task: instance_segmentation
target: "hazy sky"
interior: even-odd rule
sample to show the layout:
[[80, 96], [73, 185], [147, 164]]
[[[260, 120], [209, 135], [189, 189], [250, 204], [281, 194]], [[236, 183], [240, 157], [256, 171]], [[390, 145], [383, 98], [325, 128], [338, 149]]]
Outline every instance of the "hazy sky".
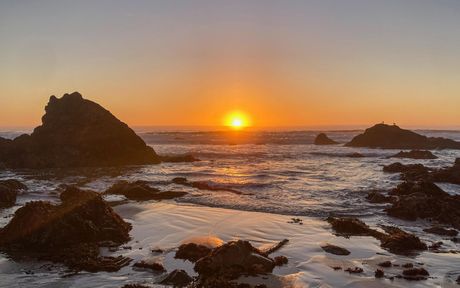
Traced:
[[460, 126], [460, 0], [422, 0], [250, 1], [101, 1], [5, 1], [0, 1], [0, 126], [31, 125], [39, 124], [43, 109], [50, 95], [60, 96], [67, 92], [79, 91], [87, 98], [98, 102], [130, 125], [220, 125], [226, 112], [236, 109], [247, 112], [255, 126], [302, 126], [370, 124], [383, 121], [413, 126]]

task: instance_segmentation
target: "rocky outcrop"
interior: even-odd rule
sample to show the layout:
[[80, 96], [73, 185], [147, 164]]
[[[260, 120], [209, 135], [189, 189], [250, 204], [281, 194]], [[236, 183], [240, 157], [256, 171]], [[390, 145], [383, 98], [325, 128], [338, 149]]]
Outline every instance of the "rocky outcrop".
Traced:
[[402, 129], [395, 125], [378, 124], [365, 130], [365, 132], [353, 138], [346, 146], [355, 147], [384, 148], [382, 149], [460, 149], [460, 143], [450, 139], [442, 138], [427, 137], [408, 130]]
[[30, 202], [16, 211], [13, 218], [4, 228], [0, 229], [0, 250], [14, 257], [28, 256], [50, 261], [63, 263], [75, 270], [86, 270], [91, 272], [100, 271], [115, 271], [128, 264], [130, 260], [121, 256], [116, 258], [99, 256], [99, 247], [105, 243], [112, 245], [119, 245], [129, 240], [129, 232], [132, 226], [127, 223], [106, 204], [98, 193], [80, 190], [74, 187], [68, 187], [60, 196], [62, 204], [54, 205], [49, 202], [39, 201]]
[[163, 192], [155, 188], [149, 186], [148, 182], [140, 180], [132, 182], [122, 180], [116, 183], [108, 189], [106, 190], [105, 194], [122, 195], [131, 200], [139, 201], [158, 200], [163, 200], [172, 199], [183, 196], [187, 194], [187, 192], [165, 191]]
[[332, 145], [337, 144], [339, 143], [331, 139], [324, 133], [321, 133], [317, 135], [314, 141], [314, 144], [317, 145]]
[[431, 177], [430, 175], [431, 169], [428, 168], [421, 164], [411, 164], [405, 165], [401, 163], [397, 162], [383, 167], [383, 171], [389, 173], [401, 173], [401, 179], [408, 181], [426, 180]]
[[392, 206], [386, 209], [387, 214], [394, 217], [406, 220], [414, 221], [419, 218], [434, 220], [440, 223], [448, 224], [460, 230], [460, 195], [450, 195], [431, 182], [421, 181], [418, 182], [403, 182], [390, 192], [391, 195], [397, 196], [397, 200], [393, 202]]
[[392, 156], [389, 157], [392, 158], [400, 158], [419, 159], [437, 159], [438, 157], [436, 156], [431, 152], [427, 150], [412, 150], [410, 151], [401, 151], [396, 154]]
[[0, 160], [5, 166], [13, 168], [42, 168], [65, 167], [112, 166], [122, 165], [159, 163], [160, 159], [153, 149], [146, 144], [135, 132], [105, 109], [92, 101], [84, 99], [77, 91], [71, 94], [64, 94], [61, 98], [51, 97], [45, 109], [46, 113], [42, 118], [42, 125], [35, 128], [32, 134], [28, 135], [24, 134], [11, 141], [4, 139], [0, 140]]
[[460, 158], [457, 158], [455, 161], [453, 166], [436, 170], [431, 174], [431, 177], [433, 181], [438, 182], [445, 182], [449, 183], [458, 184], [460, 185]]
[[405, 255], [413, 253], [415, 251], [426, 250], [427, 248], [426, 244], [421, 241], [417, 236], [406, 232], [396, 227], [388, 226], [382, 226], [382, 229], [387, 233], [385, 233], [372, 229], [363, 222], [355, 218], [339, 218], [329, 217], [327, 220], [331, 225], [334, 231], [340, 236], [348, 237], [353, 236], [371, 236], [381, 241], [381, 247], [388, 250], [393, 253], [398, 254]]
[[183, 244], [179, 247], [177, 253], [176, 251], [175, 258], [178, 259], [188, 260], [191, 262], [195, 262], [204, 257], [208, 255], [208, 254], [213, 250], [206, 246], [193, 243], [186, 243], [188, 244]]
[[432, 226], [434, 227], [427, 228], [423, 230], [425, 232], [438, 235], [445, 236], [449, 236], [454, 237], [458, 235], [458, 231], [457, 231], [453, 229], [448, 229], [438, 226]]
[[264, 255], [257, 249], [252, 246], [248, 241], [239, 240], [237, 241], [233, 241], [216, 248], [209, 254], [196, 262], [194, 269], [203, 278], [220, 277], [228, 279], [234, 279], [243, 274], [247, 274], [251, 275], [271, 273], [275, 266], [274, 260]]
[[16, 180], [12, 179], [7, 179], [9, 180], [0, 180], [0, 208], [5, 208], [13, 206], [16, 202], [17, 195], [20, 190], [27, 190], [27, 186]]

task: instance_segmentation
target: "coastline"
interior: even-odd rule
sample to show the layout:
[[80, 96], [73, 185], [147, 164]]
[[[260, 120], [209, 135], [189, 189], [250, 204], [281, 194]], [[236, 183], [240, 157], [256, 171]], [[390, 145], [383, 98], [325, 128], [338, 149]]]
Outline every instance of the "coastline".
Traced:
[[[241, 239], [248, 240], [256, 247], [267, 247], [287, 237], [289, 243], [274, 254], [287, 256], [290, 261], [287, 265], [275, 268], [273, 275], [239, 279], [243, 283], [266, 284], [268, 288], [289, 287], [429, 287], [437, 286], [456, 287], [454, 275], [460, 273], [456, 254], [442, 254], [425, 251], [416, 256], [398, 256], [381, 249], [378, 240], [371, 237], [354, 237], [348, 238], [334, 236], [328, 223], [320, 219], [301, 217], [303, 225], [289, 223], [291, 216], [257, 212], [251, 212], [220, 208], [216, 208], [167, 201], [165, 202], [136, 203], [132, 202], [114, 207], [114, 210], [134, 226], [131, 232], [132, 240], [114, 253], [103, 248], [102, 254], [116, 256], [121, 255], [133, 258], [133, 263], [142, 260], [153, 260], [161, 262], [168, 272], [177, 269], [184, 269], [191, 276], [195, 275], [192, 262], [174, 259], [175, 250], [181, 244], [189, 242], [197, 242], [208, 245], [215, 245], [220, 240], [225, 241]], [[2, 282], [5, 287], [20, 287], [26, 286], [49, 287], [119, 287], [136, 282], [147, 286], [165, 275], [134, 269], [131, 265], [113, 273], [102, 272], [94, 273], [81, 272], [75, 275], [66, 275], [66, 268], [55, 269], [58, 265], [47, 271], [46, 263], [36, 262], [13, 263], [2, 257], [0, 261], [0, 268], [3, 272]], [[374, 274], [377, 264], [388, 260], [400, 264], [409, 263], [420, 264], [429, 271], [430, 277], [425, 281], [410, 281], [402, 279], [375, 279]], [[320, 246], [326, 243], [337, 245], [347, 249], [352, 253], [347, 256], [338, 256], [324, 252]], [[361, 267], [365, 272], [358, 274], [352, 274], [342, 271], [349, 267]], [[385, 273], [389, 276], [401, 273], [401, 267], [385, 268]], [[25, 274], [18, 279], [18, 270], [27, 271], [29, 265], [35, 267], [32, 274]], [[152, 250], [161, 249], [163, 253], [153, 253]], [[341, 266], [342, 270], [334, 271], [334, 266]], [[445, 276], [452, 275], [451, 279]]]

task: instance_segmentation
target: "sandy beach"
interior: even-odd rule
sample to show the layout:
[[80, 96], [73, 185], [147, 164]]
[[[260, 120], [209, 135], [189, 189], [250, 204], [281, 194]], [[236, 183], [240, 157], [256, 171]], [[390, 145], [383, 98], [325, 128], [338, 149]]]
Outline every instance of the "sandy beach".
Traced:
[[[290, 287], [455, 287], [456, 275], [460, 274], [458, 256], [454, 254], [445, 254], [425, 252], [413, 257], [396, 256], [380, 248], [378, 241], [371, 237], [352, 237], [348, 239], [334, 236], [327, 222], [316, 219], [301, 217], [303, 225], [288, 222], [292, 219], [287, 215], [282, 215], [206, 207], [188, 204], [177, 204], [172, 201], [140, 204], [132, 203], [116, 206], [115, 211], [133, 225], [132, 240], [114, 253], [105, 249], [101, 252], [106, 255], [121, 255], [131, 257], [134, 262], [142, 260], [162, 263], [167, 270], [184, 269], [191, 276], [195, 275], [192, 262], [174, 259], [175, 251], [180, 244], [191, 242], [200, 243], [212, 247], [231, 240], [243, 239], [248, 240], [256, 247], [267, 247], [285, 238], [289, 240], [288, 244], [274, 254], [288, 256], [289, 263], [274, 270], [273, 275], [266, 276], [238, 278], [237, 282], [258, 284], [263, 283], [269, 288]], [[0, 264], [3, 287], [119, 287], [131, 283], [139, 283], [154, 287], [164, 287], [152, 284], [165, 275], [128, 266], [115, 273], [100, 272], [96, 273], [81, 272], [76, 275], [69, 275], [64, 267], [38, 262], [11, 262], [2, 257]], [[430, 277], [425, 281], [409, 281], [402, 279], [375, 279], [374, 271], [378, 268], [377, 264], [387, 260], [400, 265], [408, 263], [423, 267], [429, 271]], [[348, 249], [352, 254], [346, 256], [338, 256], [324, 252], [320, 246], [326, 243], [334, 244]], [[401, 273], [401, 267], [384, 268], [386, 276], [395, 276]], [[365, 271], [357, 275], [342, 271], [350, 267], [361, 267]], [[336, 271], [331, 267], [342, 267]], [[29, 274], [23, 273], [29, 270], [34, 272]], [[161, 253], [151, 251], [161, 249]], [[46, 270], [51, 267], [51, 271]]]

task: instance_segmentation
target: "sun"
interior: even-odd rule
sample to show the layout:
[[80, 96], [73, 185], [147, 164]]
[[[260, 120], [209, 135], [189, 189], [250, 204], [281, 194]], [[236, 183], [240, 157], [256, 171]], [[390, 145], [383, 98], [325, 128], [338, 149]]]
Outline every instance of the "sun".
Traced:
[[225, 118], [225, 126], [231, 127], [233, 129], [238, 130], [249, 126], [250, 124], [249, 118], [246, 113], [244, 113], [240, 111], [233, 111], [229, 113], [228, 113], [226, 117]]

